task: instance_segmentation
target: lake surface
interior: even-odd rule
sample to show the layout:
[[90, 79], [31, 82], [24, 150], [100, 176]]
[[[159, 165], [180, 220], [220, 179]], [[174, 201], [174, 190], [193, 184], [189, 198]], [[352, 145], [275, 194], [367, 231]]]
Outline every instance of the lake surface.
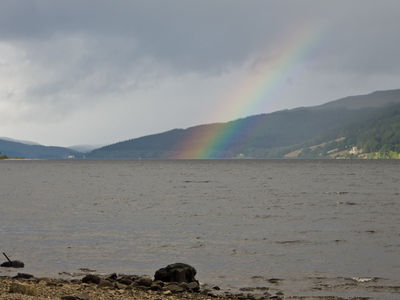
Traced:
[[[0, 161], [0, 251], [8, 253], [11, 258], [25, 261], [25, 271], [38, 276], [57, 276], [60, 272], [75, 273], [81, 268], [94, 269], [100, 273], [154, 274], [155, 270], [173, 262], [183, 262], [193, 265], [198, 271], [197, 278], [204, 283], [216, 284], [226, 289], [267, 286], [273, 291], [283, 291], [285, 295], [309, 295], [363, 296], [378, 299], [400, 299], [400, 161], [363, 161], [359, 160], [333, 161], [270, 160], [264, 161], [204, 161]], [[13, 270], [1, 268], [0, 275], [12, 274]], [[268, 282], [271, 278], [282, 279], [274, 283]]]

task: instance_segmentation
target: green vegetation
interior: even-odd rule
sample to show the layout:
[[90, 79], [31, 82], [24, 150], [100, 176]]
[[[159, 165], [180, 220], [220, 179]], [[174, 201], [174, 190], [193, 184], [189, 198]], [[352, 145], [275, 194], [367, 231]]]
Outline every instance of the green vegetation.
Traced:
[[302, 108], [300, 109], [280, 111], [275, 113], [258, 115], [245, 118], [226, 123], [204, 125], [183, 129], [176, 129], [156, 135], [147, 136], [111, 145], [93, 151], [86, 156], [92, 158], [172, 158], [178, 156], [184, 145], [191, 149], [199, 149], [204, 145], [198, 137], [209, 136], [209, 132], [226, 132], [228, 128], [235, 128], [235, 132], [230, 137], [228, 142], [215, 148], [211, 156], [205, 158], [233, 158], [237, 157], [244, 158], [281, 158], [287, 153], [296, 149], [303, 143], [328, 132], [339, 129], [353, 121], [364, 117], [371, 110], [367, 109], [353, 110], [340, 110], [336, 109], [316, 110]]
[[[0, 138], [0, 149], [10, 157], [17, 157], [47, 159], [66, 159], [70, 157], [96, 159], [159, 159], [182, 158], [230, 158], [239, 159], [258, 158], [262, 159], [277, 158], [301, 158], [305, 159], [322, 158], [399, 158], [400, 148], [400, 90], [374, 92], [370, 94], [347, 97], [318, 106], [278, 111], [273, 113], [251, 116], [225, 123], [206, 124], [185, 129], [174, 129], [166, 132], [133, 139], [106, 146], [85, 154], [66, 148], [27, 144]], [[217, 137], [216, 143], [211, 146], [211, 150], [199, 157], [191, 156], [187, 153], [197, 153], [206, 147], [210, 149], [209, 144], [213, 137]], [[7, 156], [0, 156], [3, 160]]]
[[[219, 140], [211, 150], [209, 156], [200, 158], [234, 158], [238, 159], [255, 158], [305, 158], [397, 158], [400, 151], [400, 90], [374, 92], [368, 95], [353, 96], [333, 101], [323, 105], [313, 107], [279, 111], [274, 113], [252, 116], [225, 123], [207, 124], [184, 129], [175, 129], [163, 133], [147, 136], [118, 143], [97, 149], [87, 154], [87, 158], [118, 159], [164, 159], [180, 157], [184, 149], [202, 149], [208, 142], [207, 138], [218, 133], [230, 133]], [[189, 156], [184, 158], [199, 158]]]
[[7, 155], [5, 155], [0, 152], [0, 160], [4, 159], [8, 159]]
[[399, 158], [400, 148], [400, 105], [394, 105], [381, 109], [375, 110], [372, 114], [370, 113], [354, 122], [337, 130], [332, 131], [317, 138], [315, 138], [301, 145], [295, 158], [358, 158], [381, 159], [395, 159]]
[[363, 124], [358, 128], [357, 145], [362, 148], [366, 152], [379, 152], [383, 156], [389, 156], [389, 152], [400, 152], [400, 107], [398, 106], [391, 109], [384, 116], [372, 120], [367, 124]]

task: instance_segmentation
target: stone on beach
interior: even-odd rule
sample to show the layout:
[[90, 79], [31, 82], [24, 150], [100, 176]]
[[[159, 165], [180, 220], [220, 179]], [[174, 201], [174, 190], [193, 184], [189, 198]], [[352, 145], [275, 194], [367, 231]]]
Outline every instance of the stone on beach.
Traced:
[[138, 278], [135, 282], [137, 285], [147, 287], [151, 287], [151, 286], [153, 282], [154, 281], [150, 278], [146, 277], [143, 276], [143, 277]]
[[189, 265], [182, 263], [174, 263], [176, 264], [172, 264], [160, 269], [155, 273], [154, 278], [155, 280], [159, 280], [165, 282], [187, 282], [185, 283], [198, 282], [195, 278], [196, 272], [195, 268]]
[[17, 279], [29, 279], [34, 277], [33, 275], [25, 273], [18, 273], [17, 275], [12, 278]]
[[159, 291], [163, 289], [164, 285], [164, 282], [157, 280], [153, 281], [153, 282], [150, 288], [151, 288], [151, 290], [155, 291]]
[[3, 267], [20, 268], [24, 268], [24, 263], [20, 261], [16, 260], [12, 261], [7, 261], [1, 264], [0, 266]]
[[85, 283], [90, 283], [99, 284], [101, 280], [101, 278], [99, 276], [90, 274], [88, 275], [86, 275], [83, 279], [82, 277], [82, 282]]
[[198, 282], [196, 281], [194, 281], [187, 284], [187, 285], [189, 289], [190, 290], [194, 292], [198, 292], [200, 290], [200, 286]]
[[[108, 280], [101, 279], [99, 283], [98, 282], [98, 287], [101, 288], [114, 288], [114, 283]], [[95, 283], [94, 281], [93, 283]]]
[[133, 281], [130, 277], [126, 276], [121, 276], [123, 277], [115, 279], [118, 281], [116, 282], [118, 282], [125, 285], [130, 285], [134, 282]]

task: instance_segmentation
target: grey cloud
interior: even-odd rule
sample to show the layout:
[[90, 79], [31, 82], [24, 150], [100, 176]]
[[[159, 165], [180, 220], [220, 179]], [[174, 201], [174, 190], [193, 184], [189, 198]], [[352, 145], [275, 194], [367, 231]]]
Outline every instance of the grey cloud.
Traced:
[[[135, 49], [134, 43], [128, 43], [114, 37], [107, 39], [101, 36], [96, 37], [83, 35], [65, 35], [61, 36], [55, 36], [45, 40], [40, 40], [17, 42], [19, 49], [23, 49], [26, 57], [30, 64], [31, 73], [38, 78], [26, 86], [26, 92], [29, 96], [25, 101], [32, 102], [49, 102], [54, 104], [67, 101], [72, 105], [75, 101], [80, 105], [89, 105], [94, 102], [100, 97], [112, 93], [149, 86], [157, 80], [159, 66], [150, 58], [143, 57], [139, 58], [134, 57]], [[80, 95], [74, 99], [74, 95]]]
[[[52, 37], [74, 34], [90, 37], [104, 41], [95, 48], [99, 58], [101, 53], [114, 64], [122, 64], [145, 57], [153, 57], [180, 70], [211, 71], [221, 71], [228, 65], [235, 64], [262, 50], [267, 52], [280, 36], [289, 30], [295, 31], [298, 25], [306, 22], [313, 26], [328, 26], [325, 50], [330, 50], [345, 61], [348, 56], [351, 61], [355, 54], [361, 54], [360, 61], [367, 67], [378, 67], [393, 58], [400, 46], [395, 36], [397, 32], [397, 13], [400, 8], [399, 1], [371, 1], [367, 0], [337, 1], [178, 1], [104, 1], [98, 0], [76, 1], [56, 1], [52, 0], [32, 1], [19, 1], [10, 0], [2, 2], [0, 13], [0, 37], [4, 39], [48, 39]], [[379, 55], [386, 59], [373, 62], [361, 57]], [[375, 43], [390, 42], [389, 47], [381, 48]], [[122, 51], [130, 48], [133, 43], [136, 51]], [[355, 68], [359, 67], [359, 63], [354, 61]], [[115, 54], [108, 52], [114, 47]], [[353, 65], [346, 62], [348, 69]]]
[[[130, 56], [152, 56], [170, 63], [176, 68], [189, 69], [218, 69], [227, 64], [244, 60], [252, 53], [264, 49], [289, 28], [295, 28], [299, 22], [306, 20], [319, 22], [340, 10], [340, 5], [325, 2], [321, 4], [316, 1], [292, 1], [286, 2], [262, 1], [97, 1], [14, 1], [4, 1], [0, 14], [0, 37], [7, 39], [47, 39], [53, 35], [78, 34], [90, 36], [104, 36], [111, 43], [115, 43], [115, 36], [122, 40], [128, 45], [134, 40], [138, 51]], [[115, 47], [121, 47], [120, 43], [116, 43]]]
[[[296, 34], [297, 28], [305, 24], [311, 28], [324, 28], [318, 50], [308, 59], [323, 70], [338, 69], [345, 71], [364, 72], [369, 70], [400, 71], [400, 62], [397, 58], [400, 48], [398, 33], [398, 15], [400, 4], [397, 0], [374, 1], [370, 0], [302, 1], [180, 1], [176, 0], [164, 1], [116, 1], [94, 0], [80, 1], [28, 0], [24, 1], [4, 0], [0, 8], [0, 39], [14, 43], [22, 40], [26, 51], [37, 64], [56, 69], [60, 62], [73, 59], [74, 51], [83, 45], [85, 52], [79, 53], [78, 61], [71, 62], [75, 67], [74, 74], [65, 73], [67, 77], [81, 80], [90, 74], [103, 74], [104, 80], [113, 87], [112, 80], [123, 82], [129, 77], [133, 79], [135, 71], [143, 77], [144, 73], [133, 70], [144, 61], [153, 61], [152, 77], [162, 69], [169, 68], [168, 72], [223, 72], [231, 66], [240, 64], [252, 55], [267, 55], [287, 32]], [[64, 49], [57, 48], [57, 42], [71, 36], [80, 38], [61, 43]], [[54, 88], [63, 81], [55, 79]], [[64, 82], [69, 85], [68, 78]]]
[[[50, 115], [56, 120], [68, 114], [119, 98], [125, 99], [132, 107], [147, 97], [147, 91], [157, 90], [147, 109], [164, 111], [170, 108], [163, 98], [164, 94], [158, 90], [160, 82], [173, 78], [174, 90], [164, 97], [174, 98], [180, 90], [184, 91], [175, 102], [175, 106], [181, 106], [190, 101], [191, 92], [187, 87], [187, 79], [192, 74], [200, 76], [204, 89], [194, 84], [198, 90], [208, 91], [208, 77], [214, 78], [213, 89], [223, 95], [218, 84], [229, 90], [228, 80], [230, 72], [242, 70], [243, 66], [251, 66], [245, 72], [257, 72], [279, 55], [280, 42], [288, 36], [297, 34], [298, 29], [305, 27], [321, 34], [310, 54], [303, 58], [304, 74], [301, 78], [288, 74], [285, 107], [290, 106], [290, 101], [299, 105], [307, 105], [307, 94], [313, 94], [313, 101], [327, 101], [337, 96], [338, 86], [349, 92], [358, 92], [363, 85], [365, 93], [376, 89], [386, 81], [391, 83], [400, 80], [400, 41], [398, 37], [400, 2], [396, 0], [334, 0], [330, 1], [308, 0], [297, 1], [215, 0], [186, 1], [182, 0], [133, 1], [129, 0], [64, 0], [1, 0], [0, 5], [0, 44], [10, 45], [18, 50], [18, 57], [5, 61], [6, 65], [15, 64], [8, 73], [0, 56], [0, 75], [13, 81], [0, 88], [0, 102], [8, 103], [15, 102], [26, 104], [23, 118], [30, 114], [32, 119]], [[211, 93], [195, 99], [205, 102], [205, 98], [213, 98]], [[317, 93], [313, 83], [317, 81], [320, 86]], [[19, 114], [19, 107], [14, 107], [15, 115]], [[170, 128], [167, 124], [159, 128]], [[205, 105], [212, 106], [208, 101]]]

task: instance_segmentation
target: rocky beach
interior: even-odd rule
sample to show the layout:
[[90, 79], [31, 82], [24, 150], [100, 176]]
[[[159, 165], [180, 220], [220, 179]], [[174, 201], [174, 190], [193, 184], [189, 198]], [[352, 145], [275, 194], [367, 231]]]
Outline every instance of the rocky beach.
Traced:
[[[3, 263], [0, 266], [15, 276], [0, 276], [0, 299], [51, 299], [72, 300], [109, 299], [141, 299], [158, 300], [167, 299], [171, 300], [180, 299], [206, 300], [219, 299], [250, 300], [266, 300], [270, 299], [281, 300], [285, 299], [355, 300], [375, 299], [365, 295], [365, 293], [385, 293], [393, 296], [400, 292], [400, 286], [391, 284], [382, 278], [356, 277], [348, 278], [344, 277], [330, 278], [314, 278], [312, 291], [320, 291], [320, 295], [285, 295], [284, 279], [274, 278], [264, 278], [260, 276], [253, 276], [258, 280], [264, 280], [264, 284], [259, 286], [237, 287], [233, 289], [222, 288], [216, 285], [200, 283], [196, 278], [197, 270], [193, 267], [184, 263], [176, 263], [168, 265], [156, 271], [153, 276], [143, 275], [113, 274], [100, 274], [93, 270], [85, 268], [80, 268], [81, 273], [60, 272], [58, 278], [42, 277], [35, 277], [34, 275], [16, 271], [23, 270], [25, 264], [21, 261], [9, 259], [7, 255], [2, 253], [9, 260]], [[351, 292], [353, 296], [338, 296], [346, 290], [347, 295]]]
[[48, 299], [75, 300], [93, 300], [97, 299], [102, 300], [114, 299], [157, 300], [176, 300], [180, 299], [207, 300], [229, 299], [246, 300], [278, 299], [327, 300], [365, 300], [371, 298], [365, 297], [358, 297], [344, 298], [333, 296], [290, 296], [286, 297], [280, 291], [272, 295], [268, 287], [259, 287], [255, 289], [242, 289], [243, 293], [232, 293], [220, 290], [217, 286], [199, 285], [182, 282], [172, 282], [168, 283], [151, 279], [150, 277], [133, 275], [120, 275], [112, 274], [104, 276], [94, 275], [89, 275], [85, 276], [81, 279], [74, 279], [70, 280], [55, 278], [36, 278], [27, 274], [20, 273], [14, 277], [0, 276], [0, 299], [9, 300]]
[[195, 277], [196, 271], [192, 266], [181, 263], [175, 263], [162, 268], [155, 272], [154, 279], [148, 276], [128, 275], [118, 275], [115, 273], [107, 275], [87, 274], [80, 279], [64, 280], [66, 279], [36, 278], [32, 274], [20, 273], [13, 277], [0, 277], [0, 299], [51, 299], [74, 300], [105, 299], [150, 299], [154, 300], [161, 299], [197, 299], [201, 300], [212, 299], [250, 299], [254, 300], [271, 299], [283, 299], [278, 295], [271, 295], [268, 291], [267, 287], [262, 288], [263, 294], [242, 293], [238, 294], [232, 294], [228, 292], [224, 292], [217, 286], [210, 287], [205, 285], [201, 286]]

